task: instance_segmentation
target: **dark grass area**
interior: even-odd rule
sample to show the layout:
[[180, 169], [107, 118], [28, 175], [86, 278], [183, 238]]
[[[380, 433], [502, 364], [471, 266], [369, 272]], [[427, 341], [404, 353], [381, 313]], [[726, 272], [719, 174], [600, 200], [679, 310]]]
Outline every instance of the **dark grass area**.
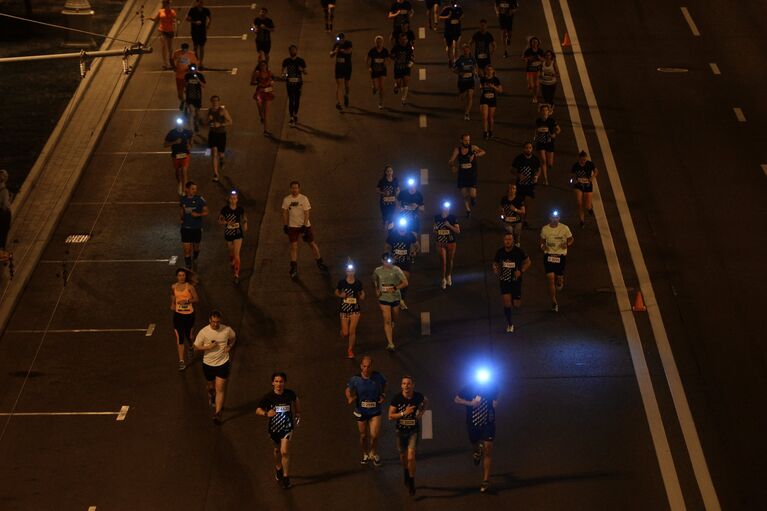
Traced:
[[[5, 149], [0, 156], [0, 168], [6, 169], [10, 173], [9, 188], [14, 194], [23, 182], [80, 82], [78, 60], [0, 64], [0, 139], [4, 144]], [[66, 35], [64, 31], [21, 21], [0, 17], [0, 56], [4, 57], [50, 53], [75, 52], [79, 50], [62, 48]], [[90, 0], [95, 13], [92, 22], [92, 32], [107, 34], [125, 2], [116, 0]], [[32, 10], [32, 19], [63, 26], [66, 22], [61, 12], [65, 0], [31, 0]], [[22, 0], [0, 0], [0, 12], [27, 18], [26, 3]], [[98, 45], [104, 40], [96, 38]]]

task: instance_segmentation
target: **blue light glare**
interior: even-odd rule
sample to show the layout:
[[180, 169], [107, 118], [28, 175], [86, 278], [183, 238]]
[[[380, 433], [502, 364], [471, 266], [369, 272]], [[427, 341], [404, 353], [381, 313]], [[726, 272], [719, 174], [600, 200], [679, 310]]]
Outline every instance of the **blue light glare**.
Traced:
[[414, 186], [416, 181], [415, 180], [414, 178], [409, 178], [407, 181], [408, 186]]
[[450, 208], [451, 204], [449, 201], [445, 201], [443, 204], [443, 208], [448, 209]]
[[489, 370], [485, 368], [481, 368], [476, 371], [475, 377], [478, 382], [483, 384], [489, 382], [491, 378], [491, 374]]
[[398, 222], [398, 225], [402, 227], [406, 227], [408, 224], [408, 222], [406, 218], [400, 218]]
[[353, 271], [354, 269], [354, 265], [352, 264], [348, 264], [346, 267], [347, 271]]
[[180, 126], [181, 125], [183, 124], [183, 119], [179, 117], [177, 118], [176, 119], [176, 124]]

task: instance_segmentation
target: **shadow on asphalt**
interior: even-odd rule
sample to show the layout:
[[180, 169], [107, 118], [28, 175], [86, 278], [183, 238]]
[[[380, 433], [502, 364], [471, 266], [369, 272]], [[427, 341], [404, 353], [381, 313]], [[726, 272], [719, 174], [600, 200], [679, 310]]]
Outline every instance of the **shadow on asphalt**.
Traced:
[[343, 140], [348, 138], [348, 134], [343, 134], [343, 135], [317, 129], [308, 125], [299, 123], [295, 125], [294, 129], [307, 133], [307, 134], [331, 140]]

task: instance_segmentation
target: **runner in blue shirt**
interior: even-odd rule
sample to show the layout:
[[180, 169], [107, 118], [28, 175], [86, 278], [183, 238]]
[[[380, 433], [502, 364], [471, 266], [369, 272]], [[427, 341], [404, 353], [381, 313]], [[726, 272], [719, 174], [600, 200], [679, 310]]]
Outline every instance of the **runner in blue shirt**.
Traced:
[[360, 464], [365, 465], [370, 461], [377, 467], [381, 465], [380, 457], [377, 453], [377, 443], [380, 430], [382, 404], [385, 400], [386, 380], [382, 374], [372, 370], [372, 358], [364, 355], [360, 364], [360, 373], [351, 377], [345, 390], [347, 401], [350, 405], [354, 405], [354, 415], [357, 420], [360, 438], [360, 444], [363, 454]]
[[192, 180], [185, 183], [185, 190], [186, 194], [180, 199], [180, 214], [181, 234], [185, 263], [186, 268], [196, 270], [197, 260], [199, 256], [202, 230], [202, 217], [209, 215], [207, 204], [204, 198], [197, 194], [197, 185]]
[[[496, 409], [498, 401], [498, 387], [489, 381], [477, 381], [465, 385], [454, 398], [454, 403], [465, 406], [467, 427], [470, 441], [474, 447], [473, 461], [475, 465], [479, 465], [484, 455], [483, 472], [483, 481], [479, 491], [485, 493], [489, 488], [489, 483], [495, 428]], [[489, 375], [485, 373], [484, 380], [488, 379]]]

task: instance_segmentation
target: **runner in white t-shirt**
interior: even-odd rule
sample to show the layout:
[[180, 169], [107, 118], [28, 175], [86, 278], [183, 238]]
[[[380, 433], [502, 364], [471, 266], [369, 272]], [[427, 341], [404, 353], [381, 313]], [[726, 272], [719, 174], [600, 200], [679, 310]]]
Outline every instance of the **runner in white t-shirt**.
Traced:
[[298, 181], [291, 181], [290, 186], [290, 194], [284, 198], [282, 203], [283, 219], [283, 232], [289, 236], [290, 248], [290, 278], [296, 278], [297, 272], [298, 238], [302, 235], [305, 242], [309, 244], [314, 254], [317, 266], [322, 272], [327, 272], [328, 268], [324, 263], [318, 246], [314, 239], [314, 233], [309, 219], [311, 207], [309, 200], [306, 196], [300, 193], [300, 185]]
[[559, 222], [560, 215], [558, 211], [553, 211], [550, 215], [548, 224], [541, 229], [540, 240], [540, 247], [544, 254], [544, 266], [549, 285], [549, 291], [552, 302], [552, 312], [558, 312], [557, 291], [561, 291], [564, 285], [564, 276], [568, 247], [572, 245], [574, 240], [572, 233], [568, 226]]
[[221, 418], [226, 389], [227, 380], [229, 376], [231, 365], [229, 353], [236, 340], [235, 332], [228, 326], [221, 324], [221, 313], [215, 310], [210, 313], [209, 320], [209, 325], [201, 329], [197, 335], [194, 344], [195, 350], [204, 352], [202, 365], [211, 405], [215, 407], [213, 421], [217, 424], [221, 424]]

